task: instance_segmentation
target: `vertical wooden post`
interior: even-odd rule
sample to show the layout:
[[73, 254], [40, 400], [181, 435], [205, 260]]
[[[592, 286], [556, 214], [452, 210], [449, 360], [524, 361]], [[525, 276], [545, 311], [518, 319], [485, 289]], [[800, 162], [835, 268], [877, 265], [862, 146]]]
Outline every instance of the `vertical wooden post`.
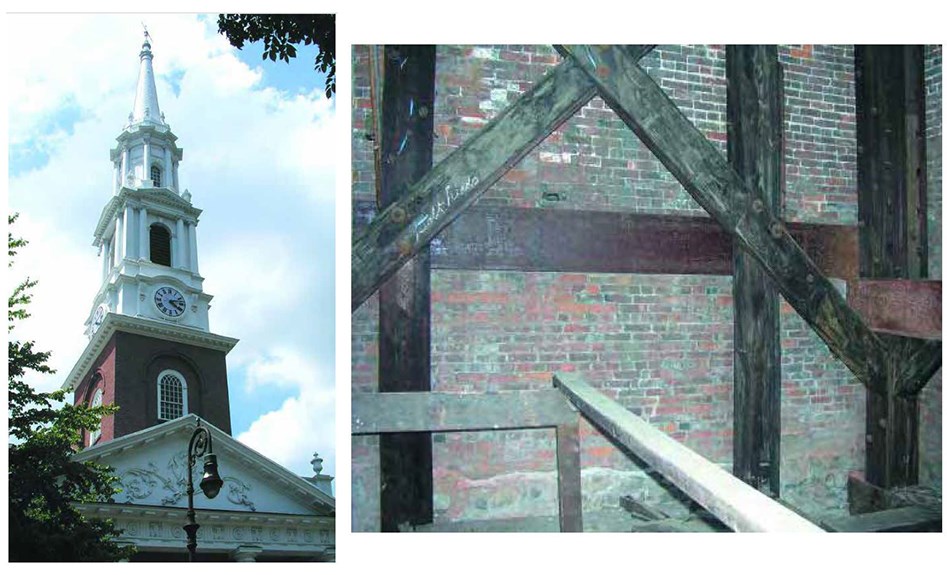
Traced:
[[[855, 54], [860, 270], [860, 276], [868, 278], [901, 278], [920, 279], [927, 276], [926, 166], [923, 46], [855, 46]], [[916, 484], [918, 479], [918, 408], [916, 396], [899, 398], [894, 390], [897, 358], [890, 358], [884, 375], [887, 394], [868, 392], [866, 435], [866, 481], [882, 488]]]
[[[382, 100], [381, 181], [380, 210], [404, 196], [409, 186], [419, 180], [432, 166], [435, 59], [435, 46], [385, 46], [384, 83]], [[395, 275], [380, 287], [379, 299], [379, 392], [430, 391], [430, 251], [425, 247]], [[428, 524], [433, 520], [432, 449], [430, 433], [383, 434], [380, 439], [381, 531], [398, 531], [401, 524]]]
[[567, 424], [561, 424], [556, 427], [558, 491], [560, 532], [583, 532], [581, 484], [580, 438], [579, 431], [579, 417], [577, 413], [575, 421]]
[[[733, 261], [734, 332], [734, 411], [733, 474], [755, 488], [776, 498], [779, 494], [780, 402], [781, 374], [779, 292], [758, 263], [734, 240]], [[782, 77], [776, 45], [761, 46], [726, 46], [728, 161], [756, 195], [750, 202], [763, 202], [774, 215], [781, 215], [782, 139]], [[759, 213], [763, 208], [750, 206]]]

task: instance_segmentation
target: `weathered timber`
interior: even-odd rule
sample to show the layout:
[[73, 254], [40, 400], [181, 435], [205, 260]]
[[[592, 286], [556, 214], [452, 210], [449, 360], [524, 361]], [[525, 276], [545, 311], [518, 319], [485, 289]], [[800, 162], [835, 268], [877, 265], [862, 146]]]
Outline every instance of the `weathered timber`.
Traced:
[[[545, 138], [590, 100], [595, 92], [594, 86], [582, 72], [570, 62], [564, 62], [544, 77], [541, 81], [429, 172], [420, 182], [410, 188], [408, 196], [385, 209], [371, 224], [365, 234], [352, 243], [352, 311], [356, 309], [396, 270], [417, 253], [418, 248], [426, 245], [463, 210]], [[635, 61], [650, 51], [651, 46], [629, 47], [628, 52]]]
[[890, 358], [895, 364], [895, 372], [894, 390], [897, 395], [906, 397], [915, 396], [920, 393], [926, 384], [941, 367], [943, 357], [942, 350], [942, 342], [938, 340], [923, 340], [892, 335], [882, 334], [882, 337], [891, 350]]
[[352, 435], [415, 432], [444, 432], [548, 428], [576, 423], [578, 415], [558, 391], [552, 390], [507, 392], [494, 394], [465, 394], [430, 392], [352, 394]]
[[[773, 497], [779, 497], [780, 409], [781, 369], [779, 292], [765, 272], [737, 241], [733, 240], [734, 356], [734, 405], [733, 474], [755, 488]], [[776, 45], [728, 45], [726, 49], [728, 152], [728, 161], [750, 189], [758, 191], [759, 197], [775, 218], [781, 218], [782, 160], [782, 78]]]
[[647, 463], [699, 504], [712, 513], [721, 521], [735, 531], [822, 531], [818, 527], [741, 481], [718, 466], [649, 424], [579, 379], [575, 374], [556, 374], [553, 381], [587, 419], [597, 426], [607, 438], [628, 449]]
[[917, 338], [942, 340], [942, 285], [940, 280], [883, 279], [878, 280], [862, 279], [848, 286], [847, 297], [849, 305], [858, 312], [869, 326], [875, 331]]
[[921, 279], [927, 277], [925, 118], [923, 71], [924, 67], [923, 46], [858, 46], [855, 50], [857, 173], [859, 220], [863, 232], [860, 237], [860, 276], [867, 278], [902, 278]]
[[761, 264], [787, 301], [824, 341], [830, 350], [868, 387], [886, 393], [886, 387], [881, 385], [885, 348], [877, 336], [866, 326], [824, 275], [786, 231], [785, 224], [768, 209], [758, 190], [748, 187], [720, 153], [685, 116], [623, 47], [575, 46], [557, 48], [584, 70], [596, 84], [599, 94], [678, 180], [697, 202]]
[[[416, 46], [386, 45], [384, 49], [385, 61], [382, 99], [380, 208], [385, 208], [405, 197], [410, 186], [422, 178], [431, 168], [433, 153], [433, 118], [435, 71], [435, 46]], [[430, 257], [428, 247], [423, 247], [408, 263], [381, 285], [379, 292], [379, 345], [378, 392], [430, 391]], [[429, 433], [385, 434], [379, 440], [381, 486], [381, 531], [394, 532], [404, 523], [416, 524], [429, 523], [433, 518], [433, 473], [431, 437]]]
[[833, 532], [939, 532], [942, 528], [942, 516], [939, 510], [924, 507], [910, 506], [855, 515], [832, 516], [824, 517], [819, 524], [828, 531]]
[[[901, 278], [920, 279], [927, 276], [926, 222], [926, 163], [924, 155], [924, 117], [923, 46], [855, 46], [857, 171], [860, 232], [860, 272], [864, 278]], [[897, 347], [898, 355], [888, 346], [886, 369], [877, 374], [878, 384], [869, 388], [866, 415], [866, 480], [880, 487], [916, 484], [918, 477], [918, 407], [916, 397], [898, 395], [898, 381], [903, 387], [918, 388], [918, 381], [906, 381], [898, 367], [908, 367], [914, 376], [924, 373], [904, 362], [901, 354], [915, 355], [930, 348], [925, 343], [908, 343]]]
[[581, 491], [581, 472], [579, 422], [577, 412], [570, 423], [561, 424], [556, 427], [558, 484], [558, 492], [560, 527], [561, 532], [583, 532], [583, 525]]
[[[473, 206], [460, 215], [431, 244], [431, 266], [435, 269], [542, 271], [596, 273], [681, 274], [727, 275], [732, 273], [732, 239], [711, 218], [579, 210]], [[857, 228], [853, 226], [787, 223], [787, 230], [826, 275], [849, 280], [858, 276]]]
[[885, 489], [867, 482], [862, 472], [850, 472], [848, 478], [848, 495], [849, 513], [853, 515], [909, 506], [917, 506], [936, 509], [942, 509], [942, 496], [939, 490], [930, 486], [914, 485]]
[[667, 519], [669, 516], [658, 509], [653, 508], [637, 500], [632, 496], [620, 496], [619, 501], [619, 506], [634, 515], [649, 521]]

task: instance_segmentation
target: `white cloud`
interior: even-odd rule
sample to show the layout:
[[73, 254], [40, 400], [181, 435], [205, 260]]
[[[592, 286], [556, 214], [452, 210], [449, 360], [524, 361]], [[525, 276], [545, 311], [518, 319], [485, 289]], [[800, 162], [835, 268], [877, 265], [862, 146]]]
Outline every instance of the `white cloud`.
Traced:
[[[144, 20], [151, 35], [159, 103], [184, 152], [179, 177], [202, 212], [198, 229], [199, 260], [206, 291], [214, 296], [210, 317], [212, 331], [242, 340], [228, 358], [231, 385], [294, 394], [277, 410], [264, 413], [258, 405], [231, 404], [231, 411], [255, 422], [238, 437], [300, 474], [311, 474], [311, 451], [320, 450], [328, 469], [334, 468], [334, 150], [338, 148], [333, 108], [317, 85], [309, 94], [288, 94], [264, 85], [259, 66], [246, 66], [216, 29], [215, 17], [183, 15], [8, 15], [10, 46], [30, 46], [30, 58], [11, 58], [7, 81], [11, 153], [10, 210], [23, 213], [15, 231], [31, 242], [18, 259], [11, 281], [27, 276], [39, 280], [29, 318], [15, 336], [37, 340], [39, 349], [51, 349], [58, 375], [30, 380], [42, 389], [57, 389], [86, 344], [82, 328], [100, 284], [101, 265], [91, 244], [93, 229], [112, 191], [109, 154], [133, 104]], [[48, 151], [49, 161], [24, 170], [17, 153], [27, 149]]]
[[263, 415], [253, 423], [247, 431], [237, 436], [239, 441], [257, 450], [300, 475], [312, 475], [311, 458], [316, 450], [324, 460], [323, 473], [335, 475], [335, 437], [334, 394], [323, 386], [301, 387], [299, 396], [286, 400], [279, 409]]

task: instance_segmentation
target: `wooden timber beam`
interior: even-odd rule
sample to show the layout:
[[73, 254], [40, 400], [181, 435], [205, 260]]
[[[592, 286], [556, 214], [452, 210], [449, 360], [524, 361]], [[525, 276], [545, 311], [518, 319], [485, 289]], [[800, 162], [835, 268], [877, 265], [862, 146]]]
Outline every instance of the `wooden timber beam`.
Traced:
[[[560, 209], [472, 206], [451, 223], [432, 243], [432, 269], [537, 271], [546, 272], [732, 275], [733, 239], [711, 218]], [[826, 275], [851, 281], [858, 276], [858, 232], [856, 226], [786, 223], [787, 230]]]
[[445, 432], [482, 431], [549, 428], [577, 422], [577, 412], [557, 390], [506, 392], [494, 394], [422, 393], [364, 393], [352, 395], [351, 425], [353, 435], [423, 432]]
[[873, 331], [916, 338], [942, 340], [942, 284], [940, 280], [881, 279], [861, 279], [848, 285], [847, 299], [850, 306], [858, 312]]
[[[544, 139], [590, 100], [595, 93], [595, 87], [581, 70], [568, 61], [551, 70], [542, 80], [435, 167], [420, 181], [409, 188], [408, 195], [384, 209], [352, 246], [352, 311], [356, 309], [392, 274], [426, 245], [462, 211]], [[650, 51], [651, 46], [628, 47], [626, 54], [635, 61]]]
[[582, 532], [582, 512], [579, 431], [579, 415], [562, 394], [554, 390], [539, 390], [489, 394], [399, 393], [354, 394], [352, 398], [352, 435], [424, 432], [486, 431], [514, 429], [554, 428], [556, 433], [557, 469], [560, 531]]
[[[781, 369], [779, 291], [759, 265], [735, 240], [733, 246], [734, 343], [734, 401], [733, 474], [755, 488], [772, 497], [778, 497], [780, 489], [780, 428]], [[726, 49], [728, 160], [750, 189], [757, 190], [774, 218], [781, 218], [781, 202], [783, 154], [782, 111], [782, 77], [776, 45], [728, 45]]]
[[575, 374], [556, 374], [553, 381], [587, 419], [597, 426], [609, 439], [630, 450], [734, 531], [820, 532], [820, 528], [728, 473], [723, 469], [654, 427], [579, 379]]
[[829, 532], [940, 532], [942, 528], [942, 516], [940, 510], [916, 506], [909, 506], [855, 515], [834, 516], [824, 517], [819, 524]]
[[[410, 186], [422, 178], [431, 169], [433, 154], [433, 118], [435, 83], [435, 45], [386, 45], [382, 105], [381, 143], [380, 207], [384, 208], [404, 198]], [[430, 259], [428, 247], [420, 248], [414, 258], [381, 285], [379, 292], [378, 392], [425, 392], [431, 390], [430, 342]], [[384, 434], [379, 440], [381, 492], [381, 531], [396, 532], [402, 524], [424, 524], [433, 521], [433, 476], [431, 433]]]
[[885, 387], [881, 385], [887, 349], [786, 231], [785, 222], [772, 214], [758, 191], [746, 185], [721, 154], [682, 113], [624, 47], [571, 46], [559, 48], [560, 52], [567, 55], [594, 80], [601, 96], [669, 170], [704, 209], [756, 259], [775, 283], [784, 297], [823, 340], [831, 351], [868, 387], [885, 394]]
[[[925, 119], [923, 46], [855, 46], [856, 127], [859, 219], [860, 224], [860, 271], [863, 278], [906, 278], [918, 280], [927, 276]], [[878, 384], [885, 390], [869, 389], [866, 414], [866, 481], [883, 488], [916, 484], [918, 480], [918, 441], [919, 411], [916, 394], [904, 394], [906, 390], [919, 391], [930, 376], [929, 367], [940, 364], [940, 343], [890, 338], [889, 349], [898, 351], [889, 355], [890, 367], [878, 375]]]

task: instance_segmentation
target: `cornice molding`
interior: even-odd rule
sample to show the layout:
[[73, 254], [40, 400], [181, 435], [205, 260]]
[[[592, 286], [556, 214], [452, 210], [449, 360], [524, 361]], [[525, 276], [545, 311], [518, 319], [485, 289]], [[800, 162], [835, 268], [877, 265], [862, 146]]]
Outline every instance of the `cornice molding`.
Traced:
[[184, 326], [166, 323], [151, 319], [127, 316], [110, 312], [106, 316], [98, 330], [92, 338], [62, 385], [62, 389], [75, 389], [88, 371], [107, 343], [116, 332], [122, 332], [151, 337], [187, 344], [228, 353], [238, 343], [239, 339], [219, 335]]

